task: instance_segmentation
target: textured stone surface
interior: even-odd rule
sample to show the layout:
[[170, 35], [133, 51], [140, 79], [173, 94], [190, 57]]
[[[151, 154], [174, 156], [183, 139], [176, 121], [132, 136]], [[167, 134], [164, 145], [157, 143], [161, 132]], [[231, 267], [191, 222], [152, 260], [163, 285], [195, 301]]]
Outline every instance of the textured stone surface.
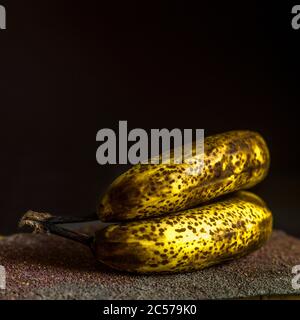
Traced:
[[116, 272], [102, 265], [96, 263], [88, 249], [79, 244], [54, 236], [26, 234], [18, 234], [0, 240], [0, 264], [6, 268], [7, 274], [7, 290], [0, 290], [0, 299], [185, 299], [238, 298], [272, 295], [295, 295], [300, 293], [292, 288], [291, 281], [293, 276], [291, 270], [294, 265], [300, 264], [300, 240], [289, 236], [282, 232], [275, 231], [270, 241], [261, 249], [241, 259], [192, 273], [168, 275], [152, 275], [142, 276]]

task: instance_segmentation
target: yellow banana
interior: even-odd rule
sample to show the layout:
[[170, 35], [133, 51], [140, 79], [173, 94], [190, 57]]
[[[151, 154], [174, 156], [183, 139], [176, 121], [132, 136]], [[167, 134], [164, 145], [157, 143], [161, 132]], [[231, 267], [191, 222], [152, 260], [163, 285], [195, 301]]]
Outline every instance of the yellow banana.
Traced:
[[272, 215], [264, 203], [258, 196], [246, 191], [241, 191], [228, 198], [204, 206], [165, 216], [113, 225], [107, 227], [96, 234], [95, 241], [92, 247], [97, 259], [101, 262], [113, 268], [124, 271], [142, 273], [192, 271], [235, 258], [240, 257], [260, 247], [269, 237], [272, 231]]
[[270, 163], [270, 157], [267, 145], [264, 140], [258, 133], [249, 131], [233, 131], [205, 138], [204, 167], [199, 175], [191, 175], [187, 170], [197, 169], [199, 165], [198, 159], [192, 156], [182, 164], [139, 164], [133, 167], [115, 180], [105, 194], [100, 199], [96, 210], [100, 220], [108, 222], [136, 219], [140, 219], [187, 209], [225, 194], [242, 189], [247, 189], [262, 181], [267, 174]]

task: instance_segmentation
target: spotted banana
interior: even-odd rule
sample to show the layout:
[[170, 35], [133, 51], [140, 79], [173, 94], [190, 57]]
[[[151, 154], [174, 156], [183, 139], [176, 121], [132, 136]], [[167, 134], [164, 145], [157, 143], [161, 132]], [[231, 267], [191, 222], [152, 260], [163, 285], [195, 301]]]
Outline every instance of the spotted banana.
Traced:
[[242, 189], [247, 189], [261, 182], [267, 174], [270, 163], [270, 157], [267, 145], [264, 140], [258, 133], [249, 131], [232, 131], [205, 138], [204, 148], [204, 166], [198, 175], [190, 174], [187, 169], [195, 169], [200, 163], [192, 155], [182, 164], [140, 164], [136, 165], [116, 179], [99, 201], [97, 211], [100, 220], [110, 222], [134, 219], [140, 219], [187, 209], [223, 195]]

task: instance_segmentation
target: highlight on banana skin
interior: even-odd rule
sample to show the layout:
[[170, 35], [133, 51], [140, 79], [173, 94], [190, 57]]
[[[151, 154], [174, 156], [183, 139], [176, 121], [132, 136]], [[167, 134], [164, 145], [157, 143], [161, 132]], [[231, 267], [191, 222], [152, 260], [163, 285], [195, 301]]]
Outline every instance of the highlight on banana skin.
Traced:
[[187, 165], [193, 167], [193, 161], [181, 164], [137, 164], [116, 179], [99, 199], [97, 206], [97, 214], [100, 221], [112, 223], [91, 236], [69, 231], [58, 226], [65, 219], [47, 214], [28, 212], [22, 219], [20, 225], [29, 225], [39, 232], [53, 233], [81, 243], [89, 247], [98, 261], [117, 270], [142, 274], [188, 272], [201, 269], [230, 260], [239, 258], [263, 246], [272, 233], [273, 220], [271, 211], [260, 197], [246, 190], [258, 184], [267, 176], [270, 165], [270, 154], [266, 143], [260, 134], [250, 131], [231, 131], [205, 138], [204, 145], [204, 167], [197, 176], [185, 174]]

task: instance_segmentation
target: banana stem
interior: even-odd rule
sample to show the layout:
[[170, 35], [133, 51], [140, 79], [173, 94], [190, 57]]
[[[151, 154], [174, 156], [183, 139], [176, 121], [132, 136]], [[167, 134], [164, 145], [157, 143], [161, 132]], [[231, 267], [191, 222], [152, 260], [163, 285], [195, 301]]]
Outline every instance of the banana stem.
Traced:
[[93, 236], [91, 236], [77, 232], [58, 226], [59, 224], [76, 223], [93, 221], [96, 219], [94, 214], [90, 216], [85, 218], [73, 217], [65, 217], [53, 216], [48, 213], [43, 213], [35, 212], [30, 210], [24, 215], [20, 221], [19, 227], [27, 226], [32, 227], [35, 233], [48, 233], [60, 236], [80, 243], [92, 249]]

